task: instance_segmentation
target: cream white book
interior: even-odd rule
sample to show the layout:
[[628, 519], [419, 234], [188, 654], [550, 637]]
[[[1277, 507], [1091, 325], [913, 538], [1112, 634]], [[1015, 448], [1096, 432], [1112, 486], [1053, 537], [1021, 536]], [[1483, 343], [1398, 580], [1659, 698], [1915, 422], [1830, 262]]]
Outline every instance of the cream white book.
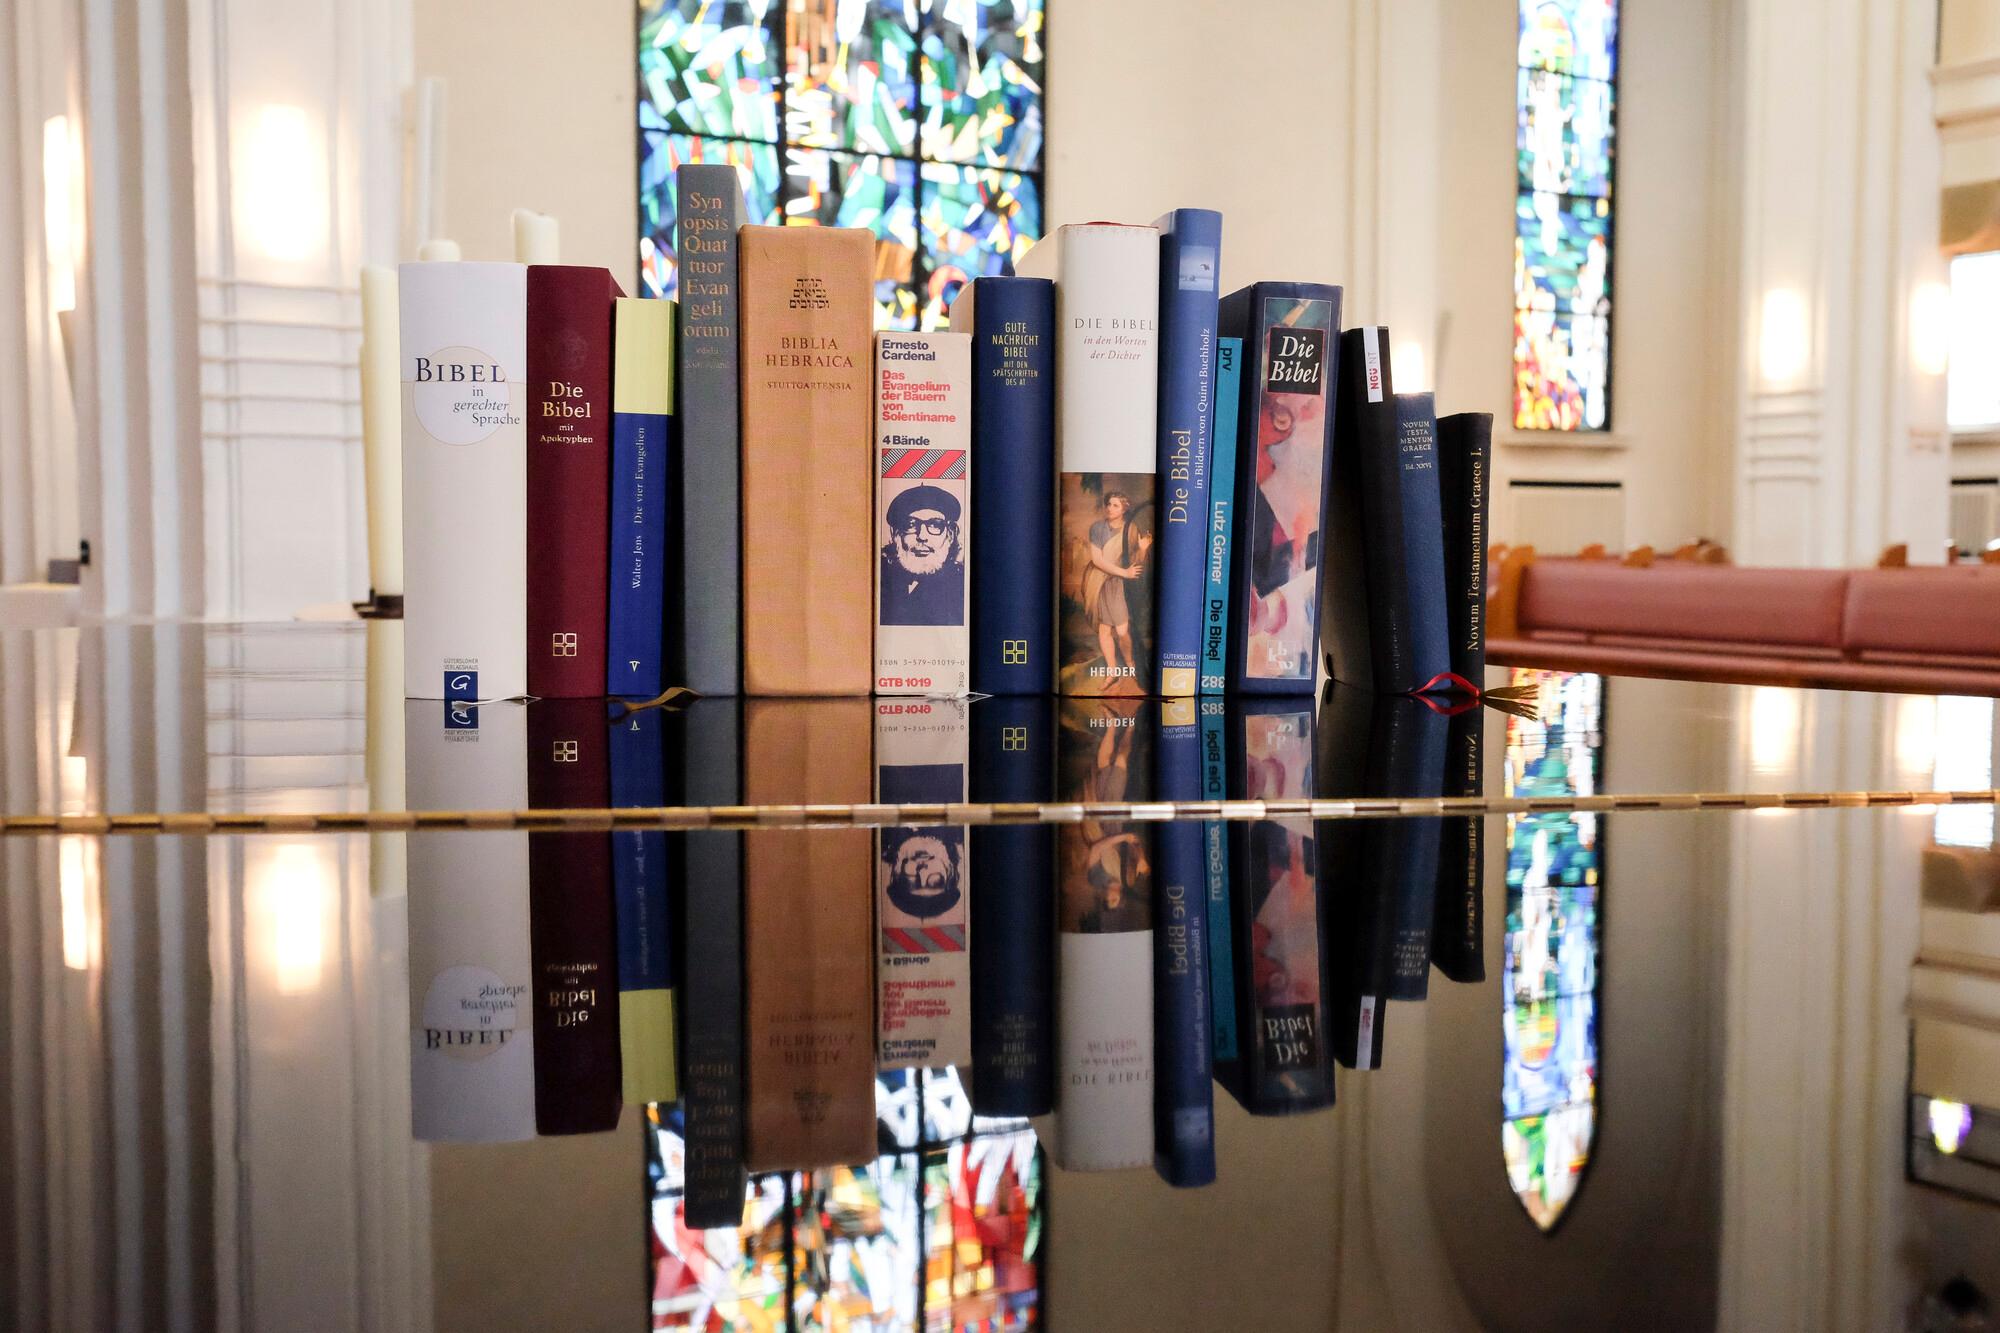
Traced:
[[[968, 1067], [971, 1059], [970, 970], [969, 936], [971, 884], [966, 826], [885, 827], [876, 833], [877, 975], [877, 1068]], [[966, 702], [953, 699], [878, 698], [875, 702], [876, 800], [893, 804], [957, 803], [966, 800], [968, 740]]]
[[404, 691], [407, 698], [500, 700], [526, 694], [526, 269], [517, 263], [403, 263], [399, 272], [405, 627]]
[[1157, 409], [1160, 232], [1153, 225], [1067, 224], [1037, 243], [1017, 264], [1018, 275], [1053, 279], [1056, 287], [1056, 364], [1057, 544], [1059, 556], [1058, 664], [1060, 692], [1071, 696], [1146, 695], [1155, 689], [1153, 537], [1159, 526]]
[[1092, 934], [1064, 931], [1058, 934], [1057, 1089], [1052, 1150], [1058, 1163], [1070, 1171], [1114, 1170], [1152, 1165], [1154, 1159], [1153, 932], [1147, 929]]
[[971, 415], [971, 338], [968, 333], [876, 333], [875, 338], [875, 401], [877, 583], [875, 591], [875, 694], [882, 695], [961, 696], [969, 690], [970, 655], [969, 606]]
[[[412, 1134], [426, 1142], [499, 1142], [532, 1139], [536, 1128], [534, 1078], [527, 833], [444, 832], [407, 838], [407, 874]], [[527, 807], [527, 704], [412, 701], [404, 703], [407, 801], [413, 809], [522, 809]]]

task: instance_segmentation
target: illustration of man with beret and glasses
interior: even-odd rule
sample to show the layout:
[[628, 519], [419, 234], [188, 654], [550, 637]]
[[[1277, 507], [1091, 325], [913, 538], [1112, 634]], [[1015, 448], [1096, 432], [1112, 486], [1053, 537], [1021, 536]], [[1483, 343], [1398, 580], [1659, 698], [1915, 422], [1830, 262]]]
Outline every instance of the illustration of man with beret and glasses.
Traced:
[[965, 623], [965, 567], [960, 535], [961, 504], [957, 498], [942, 488], [926, 484], [909, 487], [891, 499], [887, 516], [888, 540], [881, 550], [881, 625], [949, 626]]

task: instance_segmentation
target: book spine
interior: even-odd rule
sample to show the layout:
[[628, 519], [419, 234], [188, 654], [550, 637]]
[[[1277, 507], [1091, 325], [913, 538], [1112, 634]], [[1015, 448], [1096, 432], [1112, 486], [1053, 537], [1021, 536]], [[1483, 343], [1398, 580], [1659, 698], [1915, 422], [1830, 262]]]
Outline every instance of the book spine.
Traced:
[[1160, 501], [1158, 536], [1158, 693], [1171, 698], [1197, 693], [1204, 623], [1216, 349], [1221, 216], [1210, 210], [1180, 208], [1160, 219], [1158, 450]]
[[[742, 901], [743, 833], [729, 831], [692, 831], [674, 836], [676, 881], [692, 890], [681, 894], [676, 936], [682, 951], [681, 1064], [686, 1156], [685, 1214], [690, 1227], [736, 1227], [741, 1223], [745, 1200], [745, 1095]], [[741, 800], [741, 706], [737, 699], [699, 697], [669, 720], [670, 765], [682, 775], [680, 794], [689, 804], [739, 804]]]
[[971, 565], [971, 651], [973, 691], [991, 695], [1048, 693], [1054, 689], [1055, 497], [1054, 409], [1055, 290], [1046, 279], [983, 277], [962, 291], [952, 310], [952, 329], [972, 335], [973, 453], [977, 476], [970, 487], [974, 529], [999, 539], [984, 542]]
[[[776, 829], [751, 832], [745, 839], [746, 1036], [748, 1043], [747, 1165], [752, 1172], [804, 1169], [872, 1160], [875, 1150], [871, 914], [873, 841], [866, 829]], [[790, 804], [808, 800], [865, 804], [871, 789], [872, 709], [867, 699], [753, 700], [746, 705], [744, 799], [749, 804]]]
[[[1285, 819], [1231, 825], [1232, 890], [1242, 1048], [1234, 1091], [1246, 1109], [1261, 1115], [1294, 1113], [1332, 1104], [1335, 1091], [1326, 1047], [1316, 830], [1311, 820]], [[1313, 791], [1313, 721], [1311, 700], [1246, 700], [1233, 720], [1231, 796], [1252, 800], [1308, 797]]]
[[740, 550], [741, 494], [739, 416], [738, 230], [742, 219], [742, 189], [733, 165], [690, 164], [677, 168], [676, 250], [679, 267], [678, 347], [682, 465], [677, 497], [680, 579], [675, 583], [673, 602], [673, 675], [705, 697], [734, 694], [740, 689]]
[[[965, 826], [886, 827], [876, 833], [875, 887], [878, 959], [877, 966], [876, 1061], [878, 1069], [967, 1067], [971, 1060], [969, 923], [974, 886], [966, 852]], [[966, 799], [967, 759], [966, 706], [961, 700], [879, 700], [875, 703], [876, 801], [889, 804], [959, 803]]]
[[[1432, 961], [1447, 978], [1460, 984], [1484, 981], [1483, 873], [1484, 869], [1483, 820], [1475, 816], [1442, 819], [1431, 950]], [[1483, 709], [1474, 707], [1453, 715], [1448, 720], [1445, 767], [1446, 796], [1482, 796]]]
[[1340, 683], [1368, 691], [1402, 692], [1412, 686], [1395, 684], [1407, 671], [1381, 671], [1382, 663], [1406, 659], [1388, 603], [1375, 595], [1373, 554], [1400, 553], [1400, 531], [1391, 542], [1380, 537], [1388, 523], [1401, 521], [1394, 494], [1378, 496], [1372, 488], [1381, 470], [1368, 467], [1368, 458], [1394, 454], [1396, 425], [1392, 378], [1384, 328], [1370, 326], [1345, 331], [1340, 339], [1343, 354], [1338, 383], [1337, 436], [1333, 462], [1329, 521], [1330, 531], [1325, 588], [1328, 617], [1328, 670]]
[[[536, 1134], [527, 833], [443, 832], [408, 840], [408, 988], [411, 1024], [411, 1122], [413, 1138], [425, 1142], [500, 1142], [529, 1140]], [[414, 809], [519, 809], [527, 804], [526, 708], [517, 704], [474, 705], [412, 700], [403, 706], [408, 802]]]
[[[971, 907], [972, 1005], [972, 1103], [981, 1115], [1027, 1117], [1049, 1113], [1054, 1099], [1054, 1054], [1051, 1047], [1055, 933], [1055, 831], [1053, 825], [977, 825], [969, 831], [973, 881], [981, 887]], [[969, 778], [972, 800], [984, 803], [1043, 802], [1055, 797], [1053, 701], [1042, 695], [1014, 695], [983, 700], [971, 711], [976, 760]]]
[[[1058, 827], [1058, 1091], [1055, 1130], [1056, 1158], [1068, 1170], [1114, 1170], [1151, 1165], [1155, 1154], [1152, 1127], [1154, 1070], [1152, 909], [1155, 865], [1149, 825], [1122, 821], [1089, 821]], [[1065, 800], [1120, 802], [1145, 798], [1151, 775], [1152, 720], [1144, 700], [1073, 698], [1062, 701], [1058, 796]]]
[[1198, 686], [1204, 696], [1224, 693], [1228, 679], [1228, 629], [1230, 613], [1231, 536], [1233, 527], [1242, 341], [1240, 337], [1220, 337], [1217, 341], [1214, 425], [1210, 458], [1210, 515], [1207, 544], [1203, 636]]
[[745, 226], [738, 231], [742, 376], [742, 604], [744, 692], [753, 695], [868, 695], [873, 684], [873, 503], [870, 408], [873, 235], [858, 229]]
[[1070, 695], [1147, 695], [1156, 664], [1154, 538], [1159, 526], [1157, 460], [1159, 232], [1151, 226], [1065, 225], [1021, 259], [1022, 272], [1057, 279], [1057, 367], [1056, 444], [1059, 474], [1059, 692]]
[[[1213, 1062], [1217, 1064], [1238, 1060], [1236, 997], [1231, 943], [1232, 934], [1227, 823], [1217, 820], [1203, 823], [1205, 889], [1207, 902]], [[1227, 800], [1228, 751], [1225, 702], [1220, 698], [1203, 698], [1200, 708], [1203, 801]]]
[[[1427, 995], [1434, 905], [1439, 869], [1441, 819], [1426, 817], [1380, 821], [1380, 827], [1371, 831], [1378, 847], [1376, 858], [1390, 915], [1390, 960], [1387, 997], [1396, 1000], [1423, 1000]], [[1383, 696], [1377, 699], [1378, 735], [1370, 746], [1387, 773], [1376, 794], [1392, 797], [1430, 797], [1444, 794], [1447, 735], [1447, 719], [1423, 700]]]
[[[672, 866], [665, 830], [619, 829], [610, 833], [617, 942], [618, 1025], [624, 1102], [634, 1107], [676, 1099], [673, 943], [671, 921]], [[644, 708], [613, 719], [609, 730], [610, 799], [612, 807], [653, 809], [668, 805], [661, 711]]]
[[[539, 1136], [590, 1133], [615, 1128], [621, 1107], [622, 1079], [617, 1012], [617, 946], [609, 833], [529, 833], [530, 928], [534, 983], [536, 1129]], [[529, 708], [529, 806], [536, 809], [603, 808], [610, 800], [605, 714], [595, 699], [540, 700]]]
[[399, 271], [405, 564], [404, 683], [405, 697], [455, 700], [514, 698], [527, 694], [526, 543], [526, 269], [519, 264], [438, 262], [404, 264]]
[[1311, 691], [1316, 675], [1320, 638], [1319, 594], [1339, 345], [1340, 289], [1316, 284], [1259, 283], [1231, 294], [1223, 304], [1223, 332], [1243, 338], [1245, 365], [1238, 442], [1233, 583], [1229, 638], [1232, 686], [1240, 693], [1291, 694]]
[[[1155, 1170], [1166, 1182], [1179, 1187], [1206, 1185], [1215, 1179], [1215, 1163], [1209, 980], [1205, 825], [1185, 820], [1166, 823], [1157, 830], [1159, 865], [1154, 937], [1155, 1123]], [[1177, 698], [1161, 703], [1156, 793], [1160, 800], [1199, 801], [1204, 785], [1197, 704], [1193, 698]]]
[[967, 606], [972, 529], [969, 499], [971, 482], [970, 335], [955, 333], [881, 333], [875, 334], [875, 414], [877, 575], [875, 585], [874, 690], [877, 695], [962, 696], [969, 689], [970, 651]]
[[1446, 607], [1452, 671], [1477, 688], [1483, 688], [1485, 659], [1484, 616], [1485, 612], [1492, 414], [1461, 413], [1440, 418], [1437, 423], [1437, 445], [1447, 579]]
[[616, 304], [616, 369], [610, 505], [608, 640], [607, 661], [598, 679], [611, 696], [651, 699], [663, 692], [666, 588], [673, 581], [667, 557], [669, 549], [670, 479], [673, 474], [674, 301], [622, 297]]
[[599, 697], [606, 676], [606, 564], [599, 556], [608, 541], [613, 309], [617, 289], [607, 270], [591, 267], [532, 265], [526, 275], [526, 346], [529, 395], [526, 495], [528, 691], [536, 697]]
[[1452, 668], [1447, 609], [1448, 596], [1433, 397], [1430, 393], [1396, 394], [1396, 449], [1386, 460], [1363, 459], [1365, 468], [1372, 462], [1390, 473], [1381, 489], [1394, 492], [1400, 507], [1400, 552], [1383, 570], [1388, 595], [1403, 602], [1409, 661], [1406, 669], [1413, 688], [1428, 688]]

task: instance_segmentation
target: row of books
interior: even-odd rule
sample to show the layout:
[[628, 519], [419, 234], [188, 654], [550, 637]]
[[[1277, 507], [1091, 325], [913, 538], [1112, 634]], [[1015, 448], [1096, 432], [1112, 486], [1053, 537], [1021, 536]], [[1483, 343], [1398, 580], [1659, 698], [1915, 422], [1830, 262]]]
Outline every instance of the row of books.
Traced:
[[[1043, 1117], [1058, 1161], [1074, 1170], [1154, 1166], [1171, 1184], [1200, 1185], [1214, 1179], [1213, 1082], [1254, 1114], [1290, 1114], [1331, 1105], [1336, 1064], [1364, 1071], [1382, 1064], [1387, 1001], [1424, 999], [1432, 966], [1456, 982], [1483, 978], [1482, 857], [1477, 819], [1142, 823], [1095, 819], [1069, 824], [699, 832], [432, 833], [408, 840], [413, 1132], [421, 1140], [491, 1141], [612, 1129], [623, 1106], [680, 1102], [691, 1225], [734, 1225], [746, 1174], [866, 1161], [875, 1154], [875, 1076], [883, 1070], [957, 1068], [985, 1117]], [[556, 808], [788, 802], [1122, 801], [1477, 794], [1482, 709], [1444, 714], [1422, 701], [1337, 688], [1320, 704], [1308, 697], [1148, 701], [1084, 698], [726, 700], [628, 710], [596, 700], [406, 705], [407, 798], [421, 808]]]
[[677, 684], [707, 695], [1160, 695], [1311, 692], [1322, 660], [1322, 604], [1329, 672], [1363, 688], [1398, 693], [1480, 683], [1489, 415], [1436, 416], [1430, 394], [1396, 394], [1386, 328], [1341, 329], [1340, 287], [1263, 281], [1220, 295], [1221, 215], [1179, 208], [1154, 223], [1062, 226], [1019, 261], [1019, 276], [980, 278], [956, 294], [949, 333], [871, 333], [873, 238], [864, 230], [746, 226], [734, 167], [693, 163], [678, 171], [678, 301], [626, 299], [603, 268], [449, 262], [404, 264], [400, 276], [407, 697], [655, 697]]

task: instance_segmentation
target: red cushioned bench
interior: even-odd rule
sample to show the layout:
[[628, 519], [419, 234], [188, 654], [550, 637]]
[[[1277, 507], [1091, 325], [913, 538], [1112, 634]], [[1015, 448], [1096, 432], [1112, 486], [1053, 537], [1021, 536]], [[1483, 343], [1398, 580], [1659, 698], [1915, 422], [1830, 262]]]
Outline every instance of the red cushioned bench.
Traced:
[[1894, 691], [2000, 695], [2000, 566], [1948, 566], [1858, 570], [1774, 569], [1668, 562], [1641, 568], [1590, 559], [1533, 559], [1531, 555], [1502, 568], [1488, 639], [1488, 660], [1502, 664], [1739, 682]]

